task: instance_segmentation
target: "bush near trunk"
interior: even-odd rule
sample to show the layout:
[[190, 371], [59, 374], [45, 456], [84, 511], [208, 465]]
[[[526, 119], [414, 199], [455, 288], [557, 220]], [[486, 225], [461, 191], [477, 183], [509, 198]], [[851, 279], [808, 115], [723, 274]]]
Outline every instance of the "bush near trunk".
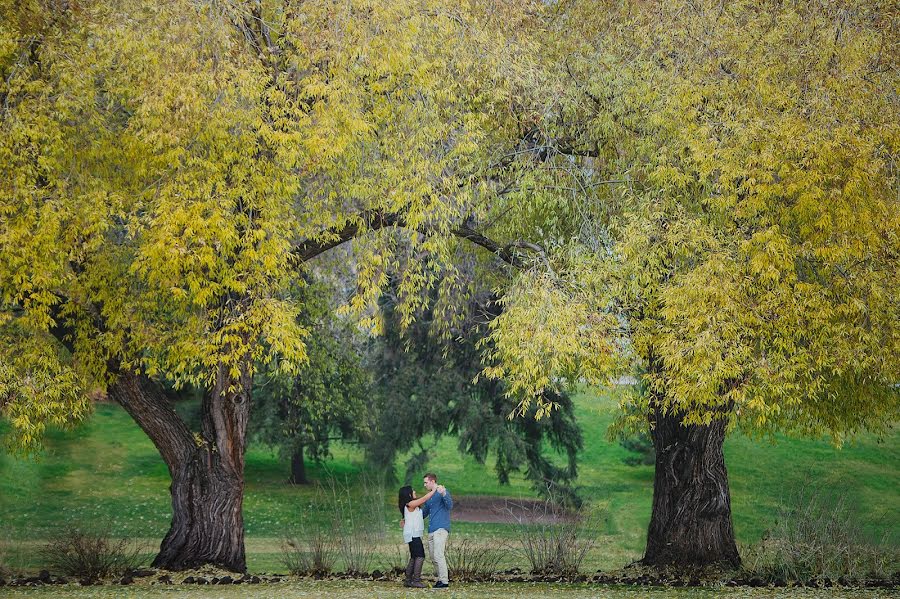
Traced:
[[51, 571], [69, 576], [94, 580], [115, 575], [121, 575], [140, 566], [142, 562], [142, 548], [125, 539], [114, 539], [106, 532], [91, 532], [75, 526], [69, 526], [49, 542], [39, 553]]
[[744, 554], [744, 570], [747, 575], [767, 581], [782, 581], [802, 583], [817, 579], [843, 580], [849, 582], [870, 579], [887, 579], [900, 572], [900, 545], [895, 531], [887, 531], [879, 537], [865, 531], [859, 513], [845, 493], [830, 493], [816, 485], [811, 485], [792, 494], [773, 527], [760, 542], [747, 549]]
[[532, 506], [509, 507], [510, 522], [514, 525], [518, 550], [528, 562], [532, 573], [536, 574], [570, 576], [577, 575], [588, 552], [596, 543], [595, 535], [590, 532], [597, 529], [598, 521], [605, 516], [601, 508], [573, 510], [568, 510], [560, 503], [551, 498]]
[[8, 576], [11, 572], [7, 564], [8, 559], [6, 550], [4, 546], [0, 545], [0, 577]]
[[358, 479], [338, 478], [329, 473], [326, 478], [315, 485], [314, 499], [309, 506], [327, 506], [330, 513], [324, 515], [324, 520], [306, 509], [297, 514], [297, 531], [283, 538], [280, 558], [282, 563], [292, 574], [300, 576], [324, 576], [339, 568], [349, 574], [367, 576], [377, 557], [377, 547], [385, 538], [385, 492], [383, 480], [376, 476], [363, 475]]
[[330, 574], [333, 570], [335, 562], [337, 548], [335, 538], [331, 531], [316, 530], [302, 537], [290, 537], [283, 540], [281, 560], [291, 575], [300, 576], [324, 576]]

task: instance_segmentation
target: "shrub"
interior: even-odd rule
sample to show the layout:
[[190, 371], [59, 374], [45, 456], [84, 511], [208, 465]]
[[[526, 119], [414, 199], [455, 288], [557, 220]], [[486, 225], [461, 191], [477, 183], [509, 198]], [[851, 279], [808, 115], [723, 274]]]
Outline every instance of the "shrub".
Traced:
[[[299, 513], [296, 532], [285, 537], [282, 542], [281, 561], [293, 575], [325, 575], [338, 567], [338, 561], [342, 562], [345, 571], [352, 574], [368, 574], [370, 567], [375, 563], [377, 546], [385, 538], [385, 506], [384, 485], [377, 479], [364, 476], [352, 483], [347, 479], [340, 480], [333, 475], [329, 475], [315, 486], [315, 498]], [[316, 509], [327, 505], [325, 512]]]
[[498, 567], [510, 550], [509, 546], [504, 542], [488, 546], [479, 544], [468, 538], [459, 539], [451, 536], [446, 548], [446, 556], [450, 578], [457, 581], [475, 581], [488, 580], [497, 571]]
[[595, 543], [596, 515], [586, 510], [568, 511], [550, 498], [539, 503], [509, 507], [507, 509], [511, 521], [514, 525], [520, 551], [530, 565], [532, 573], [553, 575], [570, 576], [577, 574], [586, 555]]
[[333, 571], [336, 549], [336, 543], [331, 532], [316, 530], [301, 538], [296, 537], [286, 538], [282, 543], [282, 554], [281, 559], [290, 574], [298, 576], [310, 575], [315, 576], [325, 576]]
[[14, 573], [12, 562], [22, 562], [18, 545], [9, 534], [4, 532], [3, 534], [0, 534], [0, 577], [11, 577]]
[[362, 530], [357, 532], [345, 532], [339, 538], [339, 551], [347, 573], [358, 575], [367, 575], [375, 557], [375, 538], [367, 531]]
[[854, 580], [891, 577], [898, 571], [900, 552], [895, 541], [886, 534], [877, 540], [866, 534], [846, 494], [828, 494], [816, 485], [806, 485], [790, 496], [785, 507], [781, 509], [775, 524], [759, 543], [746, 550], [742, 561], [745, 574], [769, 581], [779, 580], [803, 582], [818, 578]]
[[393, 545], [392, 550], [382, 556], [382, 561], [379, 569], [397, 575], [404, 573], [409, 560], [409, 554], [407, 545], [403, 544], [401, 545]]
[[[347, 481], [339, 482], [334, 478], [329, 479], [331, 503], [334, 507], [334, 518], [332, 522], [332, 535], [337, 540], [337, 549], [347, 573], [360, 575], [368, 574], [371, 567], [374, 562], [377, 544], [385, 537], [385, 505], [384, 485], [382, 480], [367, 477], [363, 477], [353, 489]], [[354, 503], [354, 497], [364, 497], [366, 502], [364, 506], [359, 506]]]
[[70, 525], [59, 535], [51, 540], [40, 552], [49, 569], [70, 576], [90, 579], [94, 580], [113, 575], [120, 575], [141, 565], [141, 547], [133, 545], [126, 539], [113, 540], [107, 533], [94, 533]]
[[0, 543], [0, 577], [8, 576], [11, 572], [7, 562], [8, 558], [6, 550], [4, 545]]

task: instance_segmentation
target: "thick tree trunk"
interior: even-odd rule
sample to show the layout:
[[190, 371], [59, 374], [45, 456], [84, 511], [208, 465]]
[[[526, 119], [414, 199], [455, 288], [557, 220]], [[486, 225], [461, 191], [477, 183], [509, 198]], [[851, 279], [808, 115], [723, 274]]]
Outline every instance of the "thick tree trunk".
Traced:
[[289, 481], [292, 484], [308, 484], [306, 473], [304, 458], [303, 446], [299, 444], [291, 456], [291, 475]]
[[250, 377], [246, 370], [238, 381], [227, 379], [226, 368], [221, 367], [214, 388], [207, 391], [202, 402], [202, 435], [195, 436], [172, 408], [162, 388], [145, 376], [123, 372], [109, 392], [129, 413], [155, 444], [170, 471], [173, 514], [172, 524], [153, 563], [155, 567], [179, 570], [210, 564], [239, 572], [246, 571], [242, 509], [245, 436], [250, 404]]
[[728, 480], [723, 451], [726, 423], [724, 419], [716, 419], [709, 426], [683, 425], [678, 415], [665, 414], [657, 407], [654, 413], [652, 436], [656, 454], [656, 467], [652, 513], [643, 563], [651, 566], [703, 567], [715, 565], [739, 566], [740, 562], [733, 531]]
[[160, 550], [152, 566], [172, 570], [183, 570], [210, 564], [238, 572], [245, 572], [246, 568], [242, 511], [243, 481], [241, 477], [236, 476], [224, 465], [214, 449], [207, 447], [199, 447], [189, 460], [179, 467], [179, 471], [173, 478], [171, 489], [173, 510], [172, 524], [161, 545]]

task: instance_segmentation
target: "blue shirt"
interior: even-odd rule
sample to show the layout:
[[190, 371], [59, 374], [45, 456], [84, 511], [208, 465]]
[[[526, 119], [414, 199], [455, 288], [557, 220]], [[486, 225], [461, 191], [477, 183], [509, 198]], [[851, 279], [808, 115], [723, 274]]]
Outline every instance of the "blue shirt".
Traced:
[[452, 510], [453, 502], [449, 491], [445, 489], [445, 496], [435, 491], [435, 494], [421, 506], [423, 516], [429, 518], [428, 529], [428, 533], [433, 533], [439, 529], [444, 529], [450, 532], [450, 511]]

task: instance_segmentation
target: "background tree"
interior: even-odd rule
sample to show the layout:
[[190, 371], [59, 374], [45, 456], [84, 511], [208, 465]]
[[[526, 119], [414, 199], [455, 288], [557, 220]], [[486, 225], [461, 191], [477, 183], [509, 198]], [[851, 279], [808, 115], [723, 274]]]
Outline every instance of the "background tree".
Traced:
[[349, 319], [336, 317], [329, 297], [333, 295], [322, 282], [309, 282], [296, 292], [302, 307], [298, 323], [306, 332], [305, 343], [308, 359], [294, 376], [269, 376], [254, 387], [254, 405], [249, 428], [253, 437], [277, 449], [282, 457], [290, 462], [290, 483], [304, 485], [307, 481], [304, 457], [319, 461], [328, 457], [331, 440], [338, 439], [347, 442], [365, 442], [371, 433], [371, 407], [367, 402], [371, 389], [370, 374], [363, 363], [364, 347], [358, 331]]
[[[623, 430], [618, 433], [620, 446], [627, 450], [629, 454], [621, 460], [629, 466], [656, 465], [656, 453], [649, 423], [645, 421], [645, 412], [639, 404], [641, 402], [631, 402], [625, 401], [624, 412], [620, 419], [634, 423], [637, 430]], [[639, 397], [644, 397], [648, 390], [638, 383], [637, 389], [628, 389], [625, 393], [637, 393]]]
[[[583, 445], [581, 432], [574, 415], [574, 407], [568, 394], [561, 390], [547, 390], [548, 397], [560, 407], [548, 417], [537, 421], [533, 414], [510, 419], [517, 402], [505, 394], [502, 382], [481, 378], [475, 381], [482, 367], [479, 345], [487, 331], [487, 323], [499, 314], [499, 307], [490, 294], [482, 294], [471, 301], [466, 321], [453, 332], [453, 339], [442, 339], [437, 328], [432, 326], [430, 313], [421, 316], [403, 333], [391, 297], [384, 297], [381, 306], [384, 321], [384, 334], [373, 341], [371, 362], [375, 379], [373, 394], [377, 402], [378, 420], [367, 448], [367, 459], [372, 465], [387, 469], [392, 477], [398, 456], [413, 450], [405, 465], [405, 482], [410, 483], [425, 470], [432, 447], [422, 443], [427, 436], [435, 443], [445, 435], [457, 435], [459, 453], [471, 455], [481, 464], [493, 452], [498, 480], [507, 485], [511, 473], [522, 470], [537, 492], [573, 503], [579, 503], [574, 484], [577, 474], [577, 454]], [[562, 454], [565, 462], [559, 466], [553, 454]]]

